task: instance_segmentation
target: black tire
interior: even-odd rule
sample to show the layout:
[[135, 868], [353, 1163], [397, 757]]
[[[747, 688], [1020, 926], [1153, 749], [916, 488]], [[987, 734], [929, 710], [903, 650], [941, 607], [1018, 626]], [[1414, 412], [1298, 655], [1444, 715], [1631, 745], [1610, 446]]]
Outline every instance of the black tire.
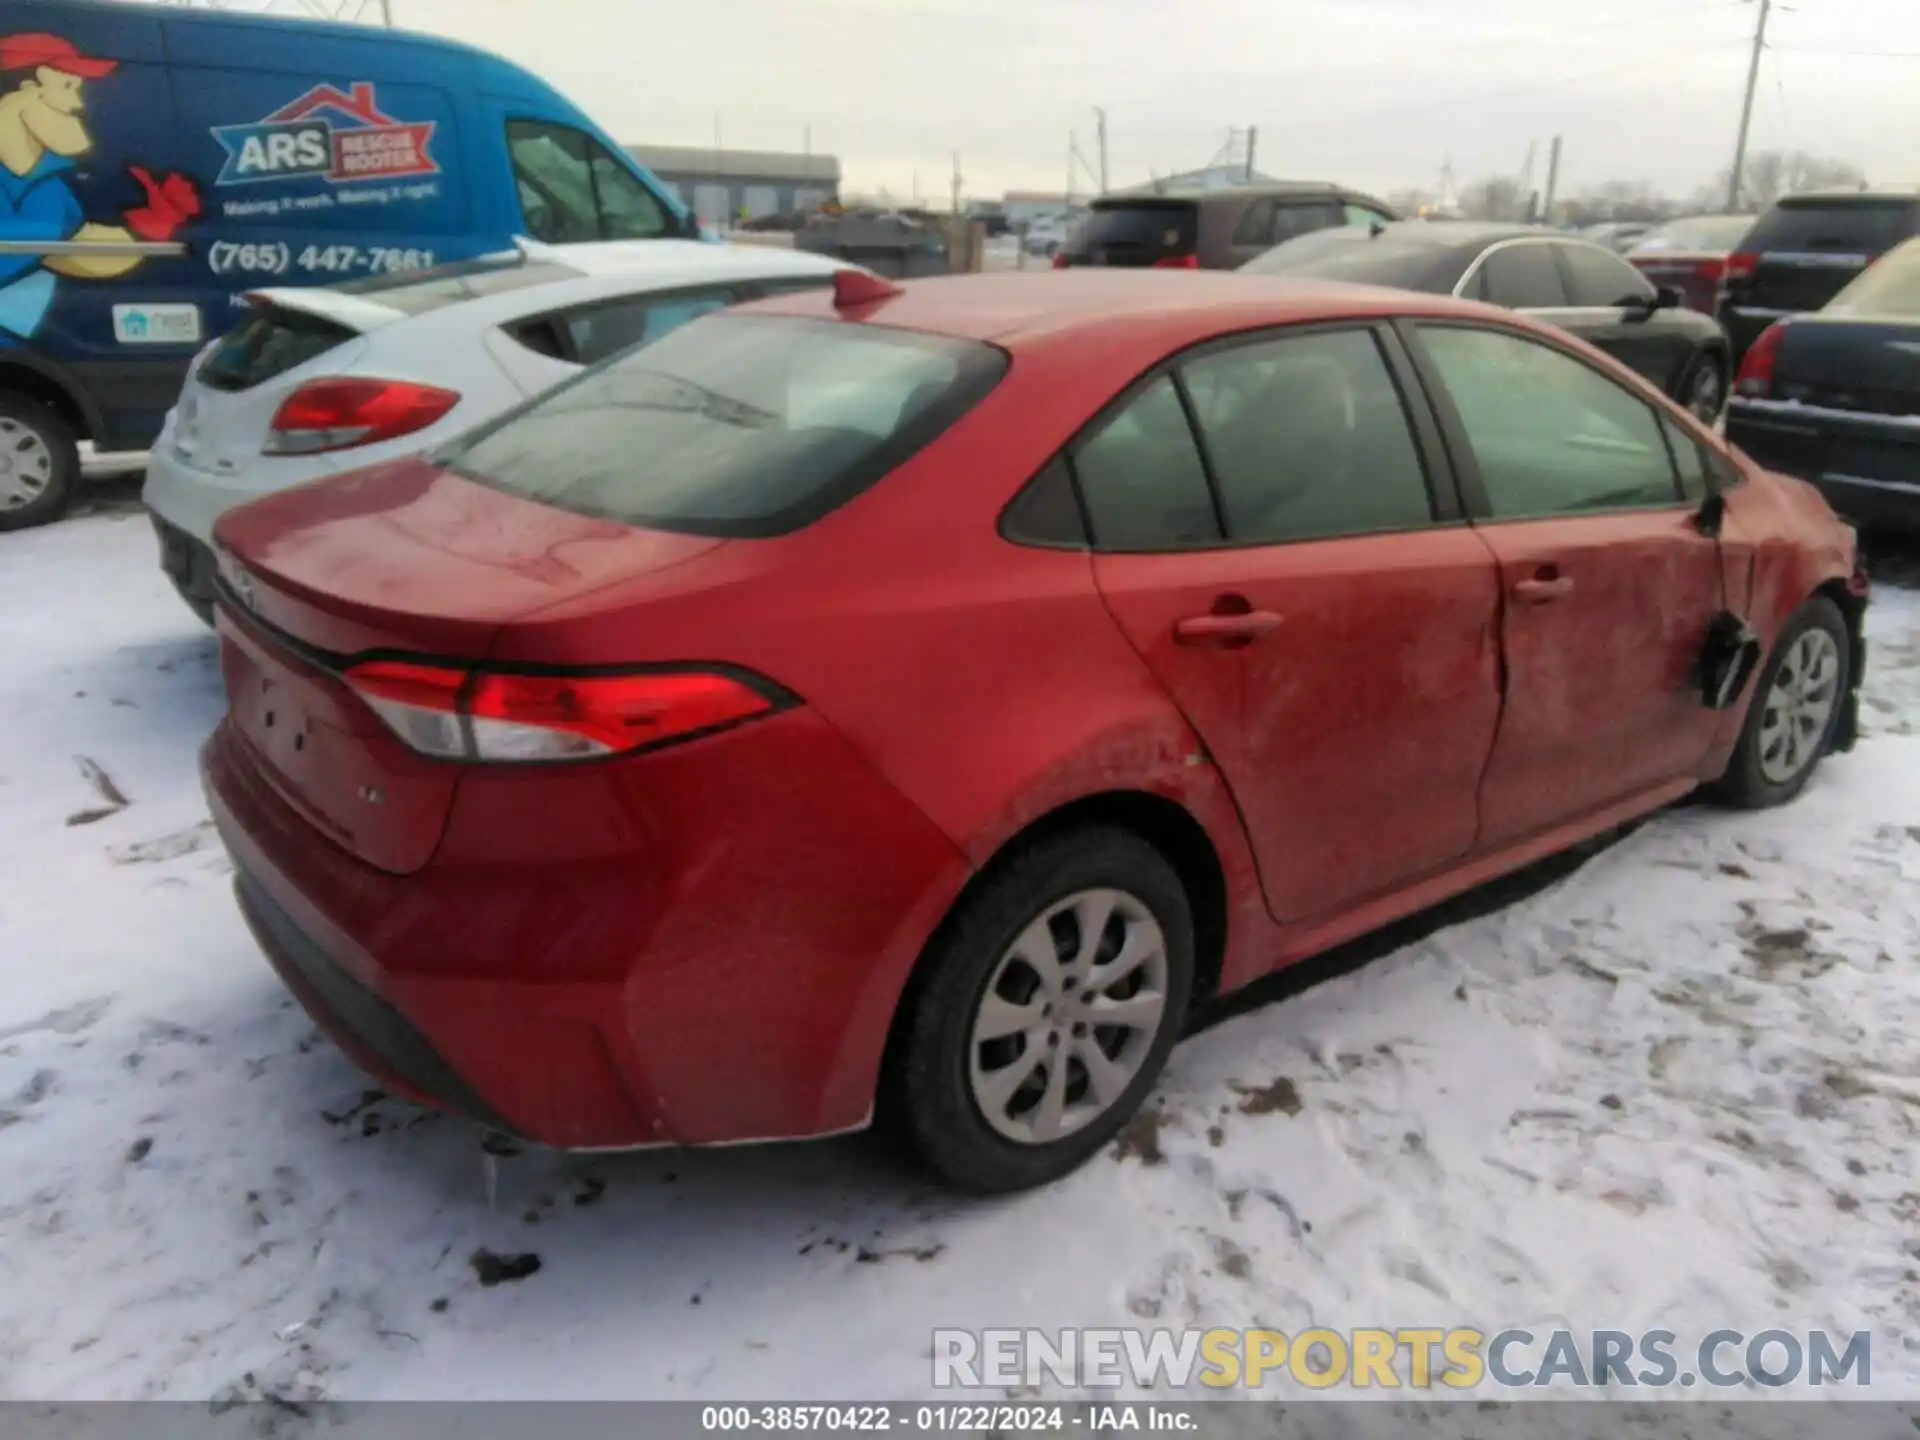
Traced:
[[[47, 485], [33, 498], [22, 504], [7, 505], [5, 477], [0, 475], [0, 532], [20, 530], [50, 523], [62, 517], [71, 506], [79, 481], [80, 464], [77, 440], [71, 428], [56, 412], [37, 401], [19, 395], [0, 393], [0, 446], [10, 439], [16, 445], [29, 446], [35, 438], [45, 449], [51, 462]], [[0, 464], [6, 464], [13, 457], [0, 450]]]
[[[1852, 681], [1851, 642], [1844, 617], [1831, 599], [1814, 595], [1790, 617], [1753, 684], [1746, 717], [1726, 773], [1708, 789], [1712, 798], [1738, 808], [1756, 809], [1782, 804], [1794, 798], [1805, 786], [1832, 743]], [[1770, 693], [1792, 647], [1807, 631], [1821, 629], [1835, 642], [1839, 670], [1835, 678], [1835, 702], [1823, 728], [1802, 764], [1789, 779], [1773, 779], [1762, 772], [1762, 735]]]
[[[1136, 1112], [1155, 1084], [1184, 1026], [1193, 973], [1193, 927], [1187, 894], [1172, 866], [1156, 849], [1130, 830], [1089, 826], [1056, 834], [1006, 856], [964, 897], [925, 952], [902, 1006], [881, 1078], [878, 1117], [925, 1167], [950, 1185], [979, 1193], [1001, 1193], [1035, 1187], [1069, 1173], [1105, 1146]], [[1138, 1073], [1104, 1112], [1054, 1142], [1024, 1143], [1008, 1138], [988, 1123], [974, 1097], [968, 1075], [974, 1020], [1001, 960], [1025, 928], [1053, 905], [1090, 888], [1120, 890], [1140, 903], [1160, 927], [1167, 962], [1164, 1010]]]
[[1681, 378], [1675, 397], [1679, 404], [1709, 427], [1713, 426], [1725, 411], [1729, 397], [1728, 368], [1724, 357], [1709, 350], [1699, 355]]

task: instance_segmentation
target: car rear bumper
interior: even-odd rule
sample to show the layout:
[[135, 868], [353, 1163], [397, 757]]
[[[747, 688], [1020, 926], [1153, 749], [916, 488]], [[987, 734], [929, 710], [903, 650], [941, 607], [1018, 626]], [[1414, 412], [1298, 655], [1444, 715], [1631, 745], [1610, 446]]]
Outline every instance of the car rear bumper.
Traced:
[[1726, 437], [1763, 466], [1810, 481], [1819, 488], [1836, 511], [1863, 529], [1920, 533], [1920, 417], [1875, 416], [1784, 402], [1735, 398], [1729, 407]]
[[310, 825], [278, 795], [246, 739], [227, 721], [203, 747], [202, 770], [213, 816], [234, 860], [241, 908], [268, 958], [315, 1021], [355, 1060], [398, 1092], [536, 1142], [570, 1149], [800, 1138], [856, 1128], [869, 1116], [889, 1023], [913, 961], [968, 873], [961, 854], [814, 713], [803, 708], [652, 756], [530, 773], [479, 766], [461, 782], [438, 853], [423, 869], [404, 877], [377, 870]]

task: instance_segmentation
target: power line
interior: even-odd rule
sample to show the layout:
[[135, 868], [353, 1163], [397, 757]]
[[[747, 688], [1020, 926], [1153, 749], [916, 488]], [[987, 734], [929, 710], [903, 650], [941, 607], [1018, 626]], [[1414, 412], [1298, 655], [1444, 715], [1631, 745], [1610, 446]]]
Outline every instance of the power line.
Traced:
[[1920, 60], [1920, 51], [1896, 52], [1843, 49], [1794, 45], [1774, 45], [1769, 48], [1779, 52], [1804, 55], [1901, 60]]

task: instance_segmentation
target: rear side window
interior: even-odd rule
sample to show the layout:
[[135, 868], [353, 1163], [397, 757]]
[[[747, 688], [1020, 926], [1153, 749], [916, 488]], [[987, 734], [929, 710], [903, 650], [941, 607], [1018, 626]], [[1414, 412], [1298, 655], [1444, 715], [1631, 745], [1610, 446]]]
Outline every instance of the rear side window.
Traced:
[[439, 462], [481, 483], [557, 508], [638, 526], [706, 535], [749, 537], [788, 533], [833, 510], [906, 460], [984, 397], [1006, 370], [1004, 353], [984, 344], [913, 332], [784, 317], [712, 314], [584, 372], [442, 451]]
[[1218, 486], [1228, 539], [1237, 544], [1263, 544], [1420, 528], [1433, 521], [1428, 489], [1400, 396], [1371, 332], [1355, 330], [1278, 338], [1209, 354], [1184, 365], [1181, 372]]
[[564, 332], [571, 356], [578, 364], [591, 365], [607, 359], [630, 347], [656, 340], [696, 318], [732, 303], [732, 292], [708, 290], [626, 300], [587, 307], [556, 318]]
[[1270, 198], [1252, 200], [1243, 212], [1234, 230], [1232, 242], [1237, 245], [1263, 245], [1271, 243], [1273, 237], [1275, 202]]
[[1634, 267], [1616, 255], [1593, 246], [1581, 244], [1563, 244], [1556, 247], [1567, 267], [1570, 280], [1570, 303], [1577, 307], [1601, 308], [1618, 306], [1630, 298], [1651, 296], [1654, 288]]
[[199, 366], [196, 375], [200, 383], [212, 389], [229, 392], [243, 391], [310, 362], [357, 335], [356, 330], [304, 313], [265, 307], [252, 310], [239, 324], [232, 328]]
[[1516, 309], [1565, 307], [1569, 303], [1565, 286], [1549, 246], [1542, 243], [1524, 243], [1496, 248], [1487, 253], [1482, 266], [1486, 298], [1494, 304]]
[[514, 252], [485, 256], [426, 269], [387, 273], [331, 287], [340, 292], [375, 299], [380, 305], [410, 316], [424, 314], [464, 301], [581, 277], [585, 272], [550, 260], [530, 260]]
[[1825, 253], [1873, 255], [1885, 251], [1916, 233], [1916, 203], [1910, 200], [1862, 198], [1823, 202], [1785, 200], [1763, 215], [1739, 248], [1744, 251]]
[[1338, 226], [1344, 222], [1342, 212], [1329, 201], [1281, 202], [1276, 207], [1271, 239], [1276, 244], [1317, 231]]
[[1198, 230], [1197, 209], [1192, 202], [1143, 202], [1136, 204], [1095, 206], [1075, 239], [1075, 249], [1086, 252], [1097, 248], [1152, 255], [1184, 255], [1195, 250]]
[[516, 120], [507, 123], [508, 148], [527, 231], [533, 238], [550, 243], [573, 243], [604, 239], [649, 239], [675, 233], [677, 229], [662, 202], [642, 185], [626, 166], [594, 138], [572, 127], [542, 121]]
[[1171, 379], [1155, 379], [1071, 453], [1095, 544], [1106, 550], [1158, 551], [1217, 543], [1221, 537], [1204, 468], [1185, 409]]

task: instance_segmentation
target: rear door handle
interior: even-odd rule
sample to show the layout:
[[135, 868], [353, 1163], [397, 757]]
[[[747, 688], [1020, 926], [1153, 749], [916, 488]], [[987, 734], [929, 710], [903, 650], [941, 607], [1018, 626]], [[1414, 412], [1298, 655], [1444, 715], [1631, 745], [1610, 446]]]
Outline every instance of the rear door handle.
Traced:
[[1549, 603], [1566, 595], [1574, 588], [1572, 578], [1556, 574], [1547, 574], [1517, 581], [1512, 588], [1512, 594], [1515, 600], [1522, 604], [1537, 605]]
[[1246, 643], [1264, 636], [1281, 626], [1283, 619], [1282, 615], [1268, 611], [1256, 610], [1251, 612], [1232, 614], [1209, 614], [1185, 618], [1177, 621], [1174, 628], [1177, 642], [1193, 644], [1235, 642]]

